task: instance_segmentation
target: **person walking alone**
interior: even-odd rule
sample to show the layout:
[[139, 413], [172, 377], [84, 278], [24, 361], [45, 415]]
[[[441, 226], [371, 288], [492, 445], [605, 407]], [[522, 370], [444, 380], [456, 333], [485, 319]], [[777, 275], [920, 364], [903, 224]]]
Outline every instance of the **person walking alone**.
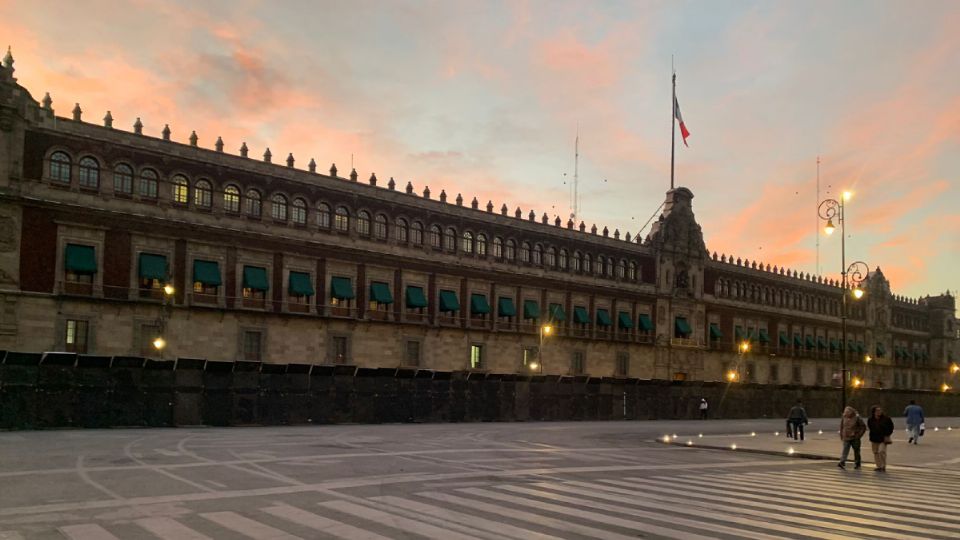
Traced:
[[904, 413], [908, 430], [911, 434], [908, 443], [918, 444], [921, 434], [921, 427], [924, 422], [924, 415], [922, 407], [916, 404], [914, 400], [910, 400], [909, 405], [905, 408]]
[[701, 419], [708, 419], [708, 408], [709, 406], [707, 400], [704, 398], [702, 398], [699, 407], [700, 415]]
[[887, 446], [892, 443], [892, 434], [894, 430], [894, 425], [892, 419], [884, 413], [883, 409], [878, 405], [874, 405], [871, 409], [870, 415], [867, 424], [869, 431], [869, 438], [874, 456], [876, 466], [874, 471], [884, 472], [886, 468]]
[[845, 469], [845, 464], [851, 448], [854, 450], [854, 469], [860, 469], [861, 465], [861, 438], [866, 431], [866, 427], [862, 419], [856, 410], [850, 406], [846, 406], [842, 415], [840, 429], [840, 435], [843, 445], [841, 457], [838, 465], [841, 469]]
[[789, 412], [788, 417], [788, 433], [792, 431], [794, 440], [804, 441], [804, 426], [809, 423], [806, 411], [802, 405], [802, 402], [799, 398], [796, 403]]

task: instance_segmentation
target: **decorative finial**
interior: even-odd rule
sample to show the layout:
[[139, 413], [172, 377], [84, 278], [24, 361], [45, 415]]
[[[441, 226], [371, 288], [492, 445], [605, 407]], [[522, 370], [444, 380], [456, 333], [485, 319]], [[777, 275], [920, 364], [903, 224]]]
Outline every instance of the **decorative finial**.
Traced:
[[561, 226], [562, 222], [559, 216], [555, 216], [554, 225], [554, 226], [559, 227]]
[[492, 213], [494, 206], [492, 202], [492, 200], [488, 200], [488, 204], [486, 205], [486, 209], [488, 213]]
[[528, 215], [528, 220], [531, 221], [535, 221], [536, 219], [535, 212], [531, 209]]
[[221, 136], [218, 136], [218, 137], [215, 143], [215, 148], [216, 152], [222, 153], [224, 148], [224, 143]]
[[357, 182], [358, 178], [358, 174], [355, 168], [353, 168], [350, 174], [350, 180], [353, 182]]
[[310, 161], [308, 164], [308, 169], [310, 173], [316, 173], [316, 169], [317, 165], [314, 159], [312, 157]]
[[78, 122], [81, 121], [82, 110], [79, 105], [79, 103], [76, 103], [74, 108], [72, 111], [73, 116], [73, 120]]
[[541, 218], [541, 223], [546, 225], [547, 224], [549, 223], [549, 218], [547, 214], [545, 213], [544, 213]]
[[376, 173], [372, 173], [368, 180], [369, 184], [373, 186], [377, 186], [377, 178], [375, 174]]
[[165, 126], [162, 132], [162, 136], [163, 140], [168, 141], [170, 140], [171, 132], [171, 131], [168, 124], [165, 124]]
[[471, 202], [471, 208], [473, 209], [477, 209], [479, 208], [479, 204], [477, 199], [478, 198], [474, 197]]
[[193, 130], [190, 135], [189, 140], [190, 145], [196, 147], [198, 144], [198, 137], [195, 131], [196, 130]]
[[52, 99], [49, 93], [50, 92], [46, 92], [44, 97], [42, 100], [42, 105], [43, 109], [48, 110], [53, 110], [51, 109], [52, 103]]
[[447, 197], [445, 190], [442, 189], [439, 198], [440, 202], [445, 203], [446, 203]]
[[3, 59], [3, 63], [4, 67], [13, 71], [14, 59], [12, 55], [12, 51], [10, 46], [8, 46], [8, 49]]
[[294, 156], [293, 158], [292, 152], [290, 152], [286, 161], [287, 167], [292, 168], [294, 167], [295, 161]]
[[248, 157], [248, 147], [244, 141], [241, 146], [240, 149], [240, 156], [246, 158]]
[[272, 152], [270, 151], [269, 147], [267, 147], [263, 155], [263, 161], [267, 163], [271, 163], [272, 156]]
[[574, 223], [571, 217], [567, 222], [567, 228], [569, 229], [573, 229], [574, 227]]
[[388, 189], [392, 191], [395, 190], [396, 184], [396, 183], [393, 177], [390, 177], [390, 178], [387, 185]]
[[608, 237], [609, 235], [609, 230], [607, 226], [606, 225], [603, 229], [603, 235], [604, 237]]
[[412, 184], [409, 180], [406, 186], [405, 191], [407, 194], [413, 194], [414, 190], [414, 188]]
[[503, 203], [501, 207], [501, 214], [505, 216], [508, 214], [508, 209], [505, 203]]
[[596, 225], [594, 223], [591, 228], [591, 233], [595, 235], [597, 234], [598, 229]]
[[331, 177], [335, 178], [337, 177], [337, 173], [338, 171], [336, 166], [334, 162], [329, 169], [329, 173]]
[[108, 128], [112, 128], [113, 120], [112, 113], [108, 110], [104, 118], [103, 117], [104, 125], [104, 126]]
[[620, 240], [620, 234], [619, 229], [615, 229], [614, 234], [614, 239]]
[[423, 194], [423, 198], [428, 199], [430, 198], [430, 190], [428, 186], [424, 188]]
[[[630, 241], [631, 243], [631, 235], [628, 230], [625, 235], [625, 241], [629, 243]], [[716, 254], [714, 251], [714, 255], [713, 259], [716, 260]]]
[[579, 227], [580, 232], [585, 232], [586, 229], [585, 222], [581, 221]]
[[137, 117], [133, 127], [134, 127], [134, 133], [140, 135], [142, 135], [143, 124], [142, 123], [140, 117]]
[[463, 200], [462, 196], [459, 192], [455, 200], [457, 206], [462, 206]]

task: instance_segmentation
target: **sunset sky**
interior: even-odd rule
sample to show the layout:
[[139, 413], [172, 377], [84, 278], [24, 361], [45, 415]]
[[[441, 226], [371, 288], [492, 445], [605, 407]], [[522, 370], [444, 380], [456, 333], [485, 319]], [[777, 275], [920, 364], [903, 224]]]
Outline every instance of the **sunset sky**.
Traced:
[[[256, 157], [268, 146], [279, 163], [292, 151], [302, 169], [313, 156], [323, 171], [334, 161], [345, 177], [352, 158], [362, 179], [371, 174], [447, 194], [551, 215], [569, 216], [575, 134], [579, 123], [582, 220], [635, 234], [660, 205], [669, 186], [671, 54], [675, 57], [678, 100], [691, 135], [688, 149], [677, 141], [677, 184], [691, 188], [708, 249], [809, 272], [816, 272], [816, 159], [821, 156], [821, 198], [838, 196], [843, 188], [856, 192], [848, 208], [848, 258], [883, 268], [895, 293], [914, 296], [960, 290], [960, 1], [676, 2], [297, 1], [0, 1], [0, 40], [12, 46], [17, 78], [38, 100], [49, 91], [57, 114], [67, 116], [78, 101], [87, 121], [98, 122], [109, 108], [118, 128], [129, 129], [140, 116], [146, 134], [158, 136], [165, 123], [182, 143], [196, 129], [202, 146], [211, 147], [219, 135], [234, 154], [244, 140]], [[839, 275], [839, 235], [821, 239], [822, 274]]]

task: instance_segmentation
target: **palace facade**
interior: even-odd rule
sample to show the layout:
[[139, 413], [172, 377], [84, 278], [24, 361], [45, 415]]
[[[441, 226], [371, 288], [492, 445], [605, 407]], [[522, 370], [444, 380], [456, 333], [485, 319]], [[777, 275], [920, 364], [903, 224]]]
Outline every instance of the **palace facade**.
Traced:
[[39, 103], [15, 79], [10, 53], [0, 69], [0, 349], [23, 351], [71, 351], [85, 354], [387, 367], [696, 380], [738, 380], [774, 384], [839, 385], [841, 356], [846, 353], [850, 372], [870, 386], [932, 389], [955, 377], [949, 371], [960, 350], [954, 298], [946, 294], [911, 300], [893, 294], [879, 267], [868, 275], [865, 298], [850, 303], [846, 342], [841, 339], [841, 288], [831, 280], [708, 252], [692, 208], [693, 193], [682, 187], [668, 191], [662, 215], [645, 238], [501, 205], [376, 178], [361, 180], [356, 170], [341, 178], [335, 166], [321, 173], [313, 160], [302, 170], [291, 155], [275, 164], [269, 151], [252, 158], [245, 144], [232, 156], [218, 137], [212, 149], [201, 148], [195, 132], [186, 144], [171, 141], [169, 127], [158, 138], [146, 134], [138, 118], [131, 132], [115, 128], [110, 113], [99, 124], [87, 123], [78, 104], [70, 118], [56, 116], [49, 95]]

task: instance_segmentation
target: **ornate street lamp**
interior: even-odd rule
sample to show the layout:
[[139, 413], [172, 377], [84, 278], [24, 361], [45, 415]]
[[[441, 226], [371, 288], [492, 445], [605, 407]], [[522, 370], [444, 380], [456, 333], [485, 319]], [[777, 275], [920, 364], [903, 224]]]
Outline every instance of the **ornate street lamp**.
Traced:
[[539, 331], [539, 343], [536, 360], [528, 365], [529, 369], [538, 373], [542, 373], [543, 367], [542, 354], [544, 338], [553, 334], [554, 328], [551, 324], [547, 323], [540, 326]]
[[[841, 358], [842, 362], [841, 371], [842, 406], [846, 406], [847, 367], [847, 356], [848, 348], [846, 332], [846, 322], [848, 314], [848, 289], [855, 300], [863, 297], [864, 291], [861, 287], [869, 272], [869, 268], [866, 263], [859, 261], [853, 262], [848, 267], [846, 263], [845, 242], [845, 225], [844, 204], [852, 198], [852, 192], [844, 191], [839, 201], [834, 199], [828, 199], [821, 202], [818, 208], [819, 217], [827, 221], [824, 231], [830, 236], [837, 228], [834, 222], [835, 218], [839, 226], [841, 237], [841, 288], [842, 292], [841, 313], [841, 329], [842, 337]], [[857, 379], [861, 385], [863, 380]]]

